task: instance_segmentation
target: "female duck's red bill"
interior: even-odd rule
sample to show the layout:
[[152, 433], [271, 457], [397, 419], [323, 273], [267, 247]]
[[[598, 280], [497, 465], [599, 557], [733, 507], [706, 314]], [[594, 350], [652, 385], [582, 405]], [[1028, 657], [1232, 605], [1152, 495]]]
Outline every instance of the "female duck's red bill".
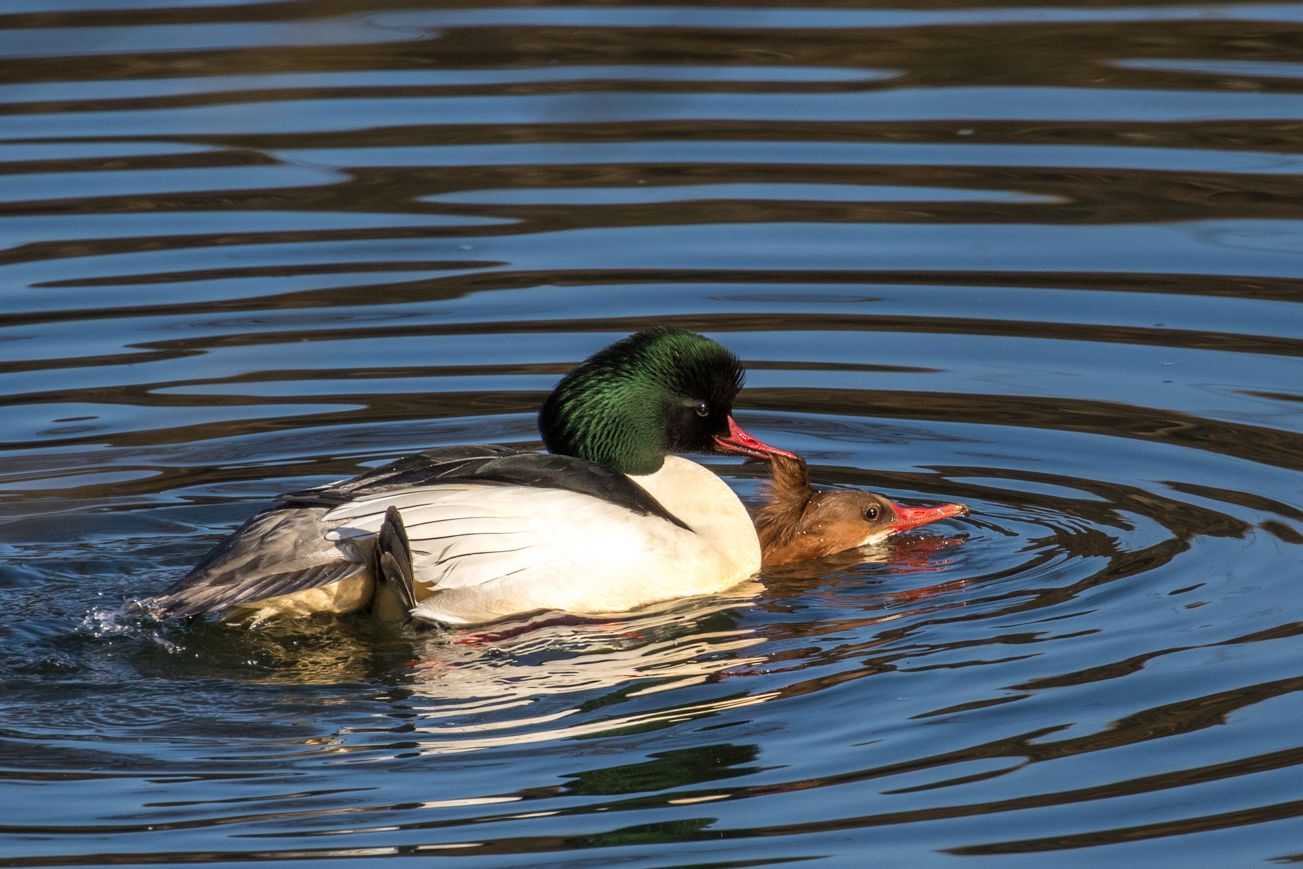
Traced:
[[943, 519], [959, 516], [966, 515], [970, 512], [968, 506], [961, 504], [948, 504], [932, 507], [906, 507], [892, 503], [892, 508], [896, 518], [890, 527], [893, 533], [897, 533], [915, 528]]
[[779, 456], [799, 461], [799, 457], [792, 453], [766, 444], [741, 429], [731, 415], [728, 418], [728, 432], [724, 435], [716, 435], [714, 439], [717, 448], [724, 452], [738, 454], [758, 458], [767, 459], [773, 456]]

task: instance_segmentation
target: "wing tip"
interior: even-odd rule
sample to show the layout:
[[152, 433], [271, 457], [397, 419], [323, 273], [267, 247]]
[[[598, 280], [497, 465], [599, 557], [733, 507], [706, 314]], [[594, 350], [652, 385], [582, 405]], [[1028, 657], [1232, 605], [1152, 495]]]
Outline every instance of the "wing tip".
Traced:
[[406, 611], [411, 611], [416, 605], [415, 582], [412, 564], [411, 547], [401, 514], [396, 506], [391, 505], [387, 509], [376, 539], [376, 578], [378, 583], [388, 584], [398, 594]]

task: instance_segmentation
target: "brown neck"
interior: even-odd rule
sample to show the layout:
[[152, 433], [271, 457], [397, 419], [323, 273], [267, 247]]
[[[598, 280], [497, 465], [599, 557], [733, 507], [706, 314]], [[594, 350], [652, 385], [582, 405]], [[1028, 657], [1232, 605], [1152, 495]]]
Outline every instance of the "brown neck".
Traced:
[[779, 561], [771, 561], [771, 554], [793, 551], [793, 544], [797, 543], [804, 513], [814, 493], [810, 485], [807, 466], [804, 461], [775, 456], [771, 462], [772, 478], [769, 488], [769, 500], [758, 512], [755, 523], [766, 565], [796, 560], [800, 557], [785, 556]]

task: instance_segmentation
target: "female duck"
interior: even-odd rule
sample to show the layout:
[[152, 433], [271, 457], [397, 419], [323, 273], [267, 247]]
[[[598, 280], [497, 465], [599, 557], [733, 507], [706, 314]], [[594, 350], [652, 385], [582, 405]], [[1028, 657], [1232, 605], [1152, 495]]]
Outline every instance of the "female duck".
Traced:
[[144, 606], [158, 614], [184, 616], [215, 612], [236, 618], [360, 610], [373, 602], [378, 576], [399, 578], [417, 618], [453, 624], [483, 623], [542, 609], [582, 613], [620, 612], [665, 599], [721, 591], [753, 575], [761, 566], [760, 546], [750, 516], [734, 493], [711, 471], [670, 452], [731, 453], [755, 457], [794, 456], [756, 440], [737, 426], [730, 413], [744, 373], [736, 358], [716, 342], [679, 329], [657, 328], [630, 336], [601, 351], [565, 376], [543, 404], [538, 423], [548, 453], [523, 452], [504, 446], [462, 446], [437, 449], [403, 459], [349, 480], [284, 496], [217, 545], [190, 573]]
[[768, 500], [758, 513], [755, 521], [763, 552], [763, 567], [768, 568], [800, 561], [820, 558], [859, 547], [883, 542], [891, 535], [946, 518], [969, 514], [964, 504], [948, 504], [935, 507], [907, 507], [896, 504], [881, 495], [855, 490], [814, 490], [810, 484], [806, 463], [801, 458], [776, 454], [771, 458], [772, 476]]

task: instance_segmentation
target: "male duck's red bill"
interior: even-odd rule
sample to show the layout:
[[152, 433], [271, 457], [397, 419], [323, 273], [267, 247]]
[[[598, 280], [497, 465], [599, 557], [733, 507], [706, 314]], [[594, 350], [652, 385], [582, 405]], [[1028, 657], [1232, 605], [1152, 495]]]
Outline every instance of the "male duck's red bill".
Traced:
[[723, 452], [737, 454], [755, 458], [768, 459], [776, 456], [800, 462], [799, 457], [792, 453], [762, 442], [745, 431], [737, 423], [730, 414], [727, 418], [728, 431], [724, 434], [715, 436], [714, 441], [717, 448]]

